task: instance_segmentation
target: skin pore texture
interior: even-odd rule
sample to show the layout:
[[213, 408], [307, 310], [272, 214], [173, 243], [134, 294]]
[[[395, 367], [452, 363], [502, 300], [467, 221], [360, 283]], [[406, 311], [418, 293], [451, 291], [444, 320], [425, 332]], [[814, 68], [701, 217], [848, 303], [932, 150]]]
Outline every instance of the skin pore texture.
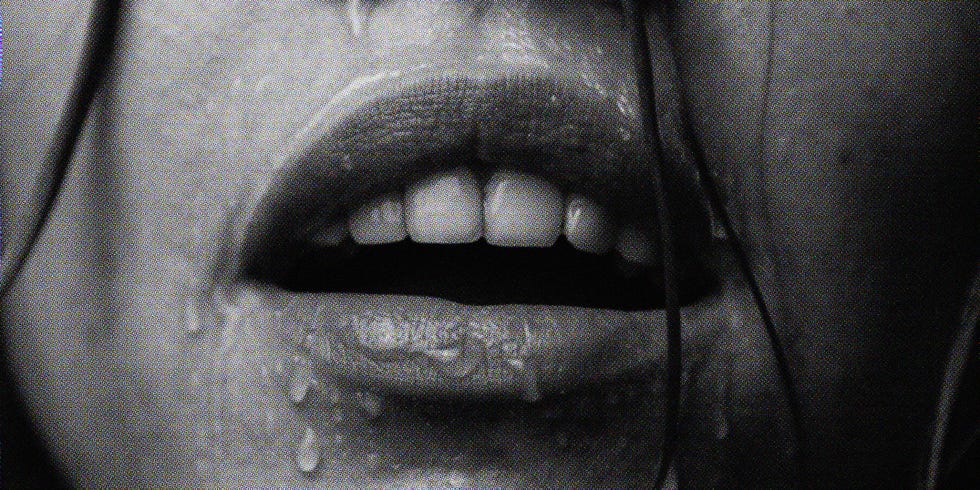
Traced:
[[[217, 263], [236, 262], [226, 243], [248, 243], [245, 223], [304, 131], [328, 102], [373, 98], [372, 84], [445, 68], [504, 80], [548, 74], [630, 115], [639, 102], [616, 3], [364, 1], [352, 17], [345, 2], [287, 0], [280, 2], [135, 1], [127, 15], [111, 97], [93, 112], [47, 228], [0, 309], [8, 362], [40, 432], [62, 470], [82, 487], [175, 485], [474, 486], [642, 486], [653, 478], [662, 439], [662, 323], [646, 318], [619, 335], [641, 335], [650, 352], [642, 376], [603, 381], [599, 387], [543, 394], [541, 402], [444, 400], [344, 385], [360, 371], [327, 377], [313, 361], [319, 386], [297, 397], [293, 374], [305, 366], [302, 325], [320, 313], [300, 299], [277, 308], [264, 292], [224, 277]], [[918, 477], [943, 368], [964, 295], [977, 260], [977, 44], [978, 9], [969, 2], [805, 3], [681, 2], [648, 14], [652, 53], [675, 57], [653, 63], [668, 158], [690, 165], [678, 100], [686, 101], [689, 118], [788, 351], [803, 408], [807, 465], [799, 476], [815, 486], [907, 485]], [[675, 479], [688, 486], [786, 486], [797, 477], [788, 411], [758, 313], [720, 238], [688, 238], [714, 279], [714, 286], [684, 307], [684, 393]], [[17, 241], [25, 233], [19, 214], [67, 85], [80, 41], [86, 4], [3, 1], [6, 39], [2, 115], [3, 240]], [[593, 160], [597, 174], [616, 175], [615, 161]], [[188, 332], [188, 313], [200, 319], [200, 333]], [[517, 96], [538, 97], [540, 90], [517, 88]], [[567, 171], [552, 180], [574, 189]], [[678, 187], [694, 181], [678, 169]]]

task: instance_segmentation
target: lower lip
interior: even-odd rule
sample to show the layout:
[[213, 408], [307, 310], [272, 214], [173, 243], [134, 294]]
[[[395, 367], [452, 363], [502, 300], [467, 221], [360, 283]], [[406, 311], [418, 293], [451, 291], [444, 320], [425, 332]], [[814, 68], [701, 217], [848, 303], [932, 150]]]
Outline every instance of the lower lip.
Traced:
[[[622, 311], [563, 306], [521, 305], [470, 306], [427, 297], [347, 294], [294, 293], [278, 289], [257, 289], [258, 298], [282, 320], [276, 324], [282, 339], [296, 339], [322, 374], [354, 385], [400, 394], [431, 397], [477, 399], [518, 398], [533, 402], [548, 394], [568, 391], [581, 386], [611, 380], [627, 374], [655, 370], [664, 365], [666, 327], [664, 311]], [[682, 334], [689, 342], [720, 316], [719, 306], [711, 300], [681, 310], [685, 323]]]

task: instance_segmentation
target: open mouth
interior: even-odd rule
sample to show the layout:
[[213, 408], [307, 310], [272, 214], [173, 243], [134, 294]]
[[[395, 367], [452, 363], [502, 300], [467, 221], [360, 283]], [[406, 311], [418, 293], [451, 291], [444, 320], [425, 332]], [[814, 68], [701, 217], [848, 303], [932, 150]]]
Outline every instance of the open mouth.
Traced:
[[[262, 285], [268, 299], [296, 320], [317, 368], [329, 376], [391, 392], [460, 398], [519, 397], [530, 400], [651, 368], [664, 354], [663, 292], [659, 283], [658, 227], [653, 217], [649, 153], [641, 143], [629, 97], [598, 94], [594, 87], [548, 73], [509, 75], [492, 70], [431, 69], [369, 77], [325, 104], [311, 124], [299, 135], [293, 152], [248, 213], [242, 238], [240, 270], [245, 279]], [[686, 268], [682, 299], [689, 302], [704, 293], [707, 284], [694, 266]], [[690, 195], [682, 228], [695, 237], [705, 228], [701, 209]]]
[[277, 279], [284, 288], [297, 291], [429, 296], [472, 305], [508, 304], [512, 303], [579, 306], [622, 309], [657, 308], [658, 295], [646, 274], [660, 260], [651, 241], [635, 222], [620, 226], [606, 208], [587, 196], [564, 193], [550, 182], [530, 175], [500, 170], [482, 180], [465, 166], [429, 175], [399, 190], [375, 197], [334, 221], [316, 222], [303, 242], [291, 270], [281, 272]]

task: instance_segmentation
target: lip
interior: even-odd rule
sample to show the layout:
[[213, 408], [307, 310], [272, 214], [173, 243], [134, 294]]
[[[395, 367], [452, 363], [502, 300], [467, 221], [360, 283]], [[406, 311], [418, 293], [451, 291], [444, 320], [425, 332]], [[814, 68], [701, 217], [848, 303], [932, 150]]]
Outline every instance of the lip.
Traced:
[[[479, 399], [519, 397], [532, 402], [552, 393], [558, 393], [632, 374], [661, 371], [666, 353], [666, 322], [663, 310], [633, 312], [564, 306], [530, 305], [471, 306], [428, 297], [387, 295], [291, 293], [275, 289], [261, 289], [264, 306], [277, 312], [280, 337], [297, 340], [322, 375], [378, 390], [434, 397]], [[716, 297], [681, 309], [686, 349], [697, 350], [703, 348], [710, 336], [725, 319], [725, 310]]]
[[[338, 217], [353, 205], [434, 171], [464, 164], [479, 172], [504, 167], [541, 176], [567, 191], [589, 194], [621, 215], [626, 214], [644, 225], [652, 236], [659, 232], [653, 218], [650, 150], [642, 143], [630, 97], [587, 84], [583, 79], [533, 68], [517, 72], [484, 66], [388, 72], [358, 80], [325, 103], [310, 122], [298, 132], [286, 157], [243, 212], [231, 265], [233, 280], [245, 282], [290, 268], [311, 222]], [[664, 311], [622, 311], [564, 306], [526, 305], [471, 306], [425, 297], [295, 292], [260, 284], [261, 296], [284, 317], [284, 336], [305, 338], [304, 347], [323, 374], [375, 388], [405, 393], [474, 398], [517, 396], [533, 401], [548, 394], [642, 370], [656, 369], [665, 352]], [[677, 193], [692, 225], [684, 229], [701, 230], [702, 208], [689, 193]], [[716, 306], [701, 304], [685, 311], [694, 327], [713, 317]]]

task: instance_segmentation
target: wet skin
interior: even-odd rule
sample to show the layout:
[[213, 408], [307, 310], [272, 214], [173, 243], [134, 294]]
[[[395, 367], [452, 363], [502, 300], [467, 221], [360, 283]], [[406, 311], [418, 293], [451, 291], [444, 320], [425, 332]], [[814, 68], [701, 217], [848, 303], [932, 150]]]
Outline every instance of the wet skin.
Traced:
[[[84, 486], [171, 483], [331, 485], [643, 486], [659, 457], [663, 331], [656, 314], [614, 336], [640, 335], [651, 351], [641, 377], [601, 381], [599, 388], [554, 390], [532, 405], [513, 396], [461, 401], [403, 389], [370, 391], [350, 365], [328, 372], [294, 342], [299, 325], [314, 316], [302, 298], [278, 309], [260, 290], [213, 278], [237, 204], [262, 202], [262, 193], [242, 193], [274, 177], [296, 136], [324, 104], [357, 80], [429, 64], [502, 74], [541, 71], [637, 102], [616, 7], [584, 1], [557, 7], [532, 2], [462, 3], [374, 1], [357, 38], [342, 3], [314, 2], [204, 6], [189, 2], [142, 2], [130, 17], [123, 59], [107, 118], [93, 120], [46, 232], [2, 308], [5, 341], [22, 389], [61, 467]], [[789, 344], [789, 356], [800, 387], [808, 437], [806, 479], [815, 484], [910, 481], [922, 456], [931, 412], [959, 306], [977, 257], [976, 87], [977, 7], [969, 3], [785, 4], [680, 3], [668, 12], [681, 83], [663, 74], [656, 79], [665, 101], [685, 97], [694, 129], [746, 245], [773, 316]], [[718, 284], [686, 308], [686, 393], [677, 477], [691, 486], [784, 485], [793, 474], [786, 406], [775, 379], [772, 357], [749, 299], [720, 246], [702, 243], [702, 254]], [[17, 241], [24, 227], [16, 211], [40, 152], [33, 140], [48, 133], [71, 59], [47, 40], [78, 34], [58, 10], [42, 11], [30, 2], [3, 4], [7, 43], [3, 97], [4, 240]], [[310, 357], [320, 384], [297, 405], [290, 398], [290, 377]], [[186, 301], [207, 290], [201, 333], [187, 333]], [[321, 454], [313, 472], [299, 472], [297, 454], [311, 430]], [[677, 112], [671, 108], [664, 114], [666, 130], [677, 132]], [[604, 176], [616, 173], [616, 163], [594, 160]], [[46, 25], [37, 39], [26, 26], [36, 17]], [[334, 407], [329, 382], [337, 385], [340, 404]], [[655, 29], [665, 21], [652, 13], [648, 23]], [[654, 36], [653, 53], [663, 52], [662, 39]]]

